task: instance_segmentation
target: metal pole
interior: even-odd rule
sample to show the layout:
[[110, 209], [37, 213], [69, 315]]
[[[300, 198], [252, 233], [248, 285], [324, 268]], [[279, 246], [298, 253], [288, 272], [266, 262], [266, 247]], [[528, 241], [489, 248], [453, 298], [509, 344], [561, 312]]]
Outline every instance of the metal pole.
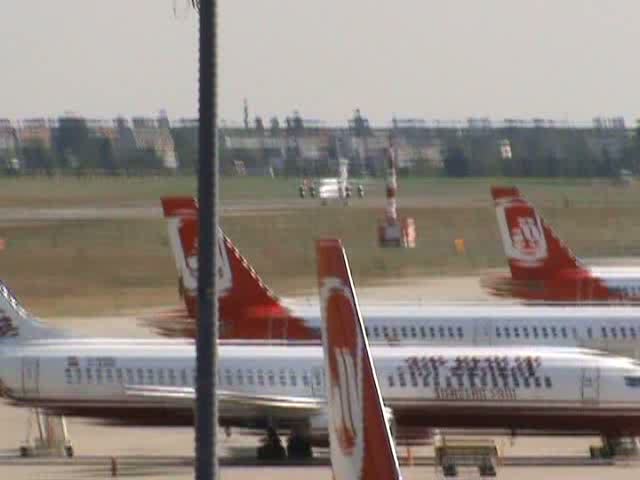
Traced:
[[196, 461], [195, 476], [196, 480], [209, 480], [218, 478], [216, 447], [217, 412], [216, 387], [217, 344], [218, 332], [218, 306], [216, 290], [216, 259], [218, 223], [217, 208], [218, 189], [216, 107], [216, 0], [200, 0], [199, 23], [199, 150], [198, 154], [199, 164], [198, 187], [199, 214], [198, 291], [198, 330], [196, 344], [197, 375], [196, 392], [197, 396], [195, 421], [196, 431]]

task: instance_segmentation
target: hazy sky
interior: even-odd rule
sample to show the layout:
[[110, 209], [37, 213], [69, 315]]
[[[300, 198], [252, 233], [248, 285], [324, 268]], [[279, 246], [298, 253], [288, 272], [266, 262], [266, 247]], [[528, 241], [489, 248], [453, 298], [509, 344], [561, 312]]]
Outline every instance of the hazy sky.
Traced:
[[[640, 64], [638, 60], [639, 0], [398, 0], [385, 2], [357, 0], [219, 0], [220, 49], [220, 112], [223, 119], [242, 120], [242, 98], [247, 96], [252, 114], [285, 116], [297, 108], [306, 117], [343, 123], [357, 105], [374, 121], [388, 121], [392, 115], [461, 120], [470, 116], [529, 118], [535, 116], [588, 121], [595, 115], [623, 114], [629, 119], [640, 116]], [[0, 117], [20, 118], [45, 114], [56, 115], [69, 109], [89, 116], [154, 114], [163, 107], [171, 117], [196, 116], [197, 16], [192, 12], [184, 18], [174, 18], [172, 0], [7, 0], [0, 7]]]

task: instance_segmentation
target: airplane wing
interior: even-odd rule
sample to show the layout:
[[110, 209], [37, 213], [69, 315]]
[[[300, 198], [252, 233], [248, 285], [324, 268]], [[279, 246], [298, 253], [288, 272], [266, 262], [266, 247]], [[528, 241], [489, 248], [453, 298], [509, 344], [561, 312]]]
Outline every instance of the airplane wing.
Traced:
[[[303, 417], [321, 413], [327, 405], [325, 399], [309, 397], [282, 396], [276, 395], [262, 395], [234, 392], [226, 390], [218, 390], [218, 399], [221, 408], [227, 408], [235, 410], [252, 411], [267, 415], [293, 417]], [[190, 387], [153, 386], [125, 385], [125, 394], [131, 398], [141, 400], [145, 399], [182, 409], [193, 408], [196, 397], [195, 389]]]

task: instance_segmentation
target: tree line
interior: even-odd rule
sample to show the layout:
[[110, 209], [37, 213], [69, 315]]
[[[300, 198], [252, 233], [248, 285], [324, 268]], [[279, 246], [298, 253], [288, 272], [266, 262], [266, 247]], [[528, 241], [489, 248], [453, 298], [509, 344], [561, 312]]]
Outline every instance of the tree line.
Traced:
[[[596, 129], [513, 127], [477, 129], [433, 128], [410, 132], [412, 139], [419, 142], [422, 138], [440, 146], [442, 164], [438, 168], [426, 167], [423, 159], [416, 159], [403, 173], [417, 175], [460, 177], [488, 176], [543, 177], [615, 177], [625, 170], [636, 174], [640, 169], [640, 126], [634, 130], [620, 129]], [[85, 121], [64, 121], [52, 130], [51, 146], [32, 142], [22, 145], [14, 152], [0, 151], [0, 164], [5, 166], [5, 174], [47, 174], [97, 172], [109, 175], [161, 173], [176, 171], [167, 167], [161, 153], [156, 148], [135, 146], [135, 141], [124, 145], [121, 140], [94, 134]], [[237, 161], [263, 174], [277, 164], [276, 174], [295, 176], [333, 174], [330, 159], [339, 156], [333, 141], [321, 159], [310, 160], [301, 158], [300, 150], [295, 148], [295, 142], [283, 142], [286, 148], [269, 151], [257, 149], [230, 149], [224, 140], [227, 133], [223, 128], [219, 134], [220, 169], [223, 173], [238, 174]], [[178, 171], [190, 173], [197, 171], [197, 126], [180, 126], [170, 129]], [[384, 175], [384, 162], [379, 158], [366, 158], [351, 162], [352, 174]], [[406, 133], [401, 130], [391, 132], [397, 136]], [[281, 159], [274, 163], [273, 157]]]

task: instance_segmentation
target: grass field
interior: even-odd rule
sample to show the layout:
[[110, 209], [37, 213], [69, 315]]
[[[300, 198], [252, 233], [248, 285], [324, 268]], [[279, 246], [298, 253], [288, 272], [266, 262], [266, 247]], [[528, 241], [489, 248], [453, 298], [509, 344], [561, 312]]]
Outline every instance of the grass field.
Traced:
[[[400, 213], [415, 217], [418, 231], [418, 247], [411, 250], [379, 249], [376, 243], [376, 225], [381, 214], [382, 189], [380, 184], [369, 184], [369, 204], [354, 200], [353, 207], [319, 206], [317, 201], [296, 198], [298, 180], [240, 179], [224, 179], [222, 193], [225, 204], [281, 202], [278, 213], [249, 211], [240, 216], [224, 216], [223, 228], [269, 285], [282, 295], [314, 290], [315, 284], [315, 265], [313, 239], [323, 236], [338, 236], [345, 241], [356, 279], [360, 284], [400, 277], [478, 272], [487, 268], [506, 268], [488, 188], [496, 179], [466, 180], [401, 180]], [[3, 226], [1, 236], [7, 241], [6, 249], [0, 253], [0, 275], [27, 305], [41, 315], [84, 314], [104, 314], [135, 308], [177, 304], [175, 267], [168, 248], [165, 223], [160, 217], [140, 220], [123, 219], [92, 221], [30, 222]], [[618, 188], [603, 182], [531, 182], [519, 182], [527, 196], [540, 206], [545, 218], [580, 257], [633, 256], [639, 254], [640, 222], [637, 213], [640, 191], [639, 187]], [[146, 179], [68, 179], [64, 180], [20, 179], [0, 181], [0, 207], [13, 206], [39, 207], [56, 206], [157, 204], [160, 195], [193, 193], [195, 180], [189, 177]], [[466, 255], [456, 254], [453, 243], [456, 238], [465, 239]], [[301, 207], [283, 210], [282, 204]]]

